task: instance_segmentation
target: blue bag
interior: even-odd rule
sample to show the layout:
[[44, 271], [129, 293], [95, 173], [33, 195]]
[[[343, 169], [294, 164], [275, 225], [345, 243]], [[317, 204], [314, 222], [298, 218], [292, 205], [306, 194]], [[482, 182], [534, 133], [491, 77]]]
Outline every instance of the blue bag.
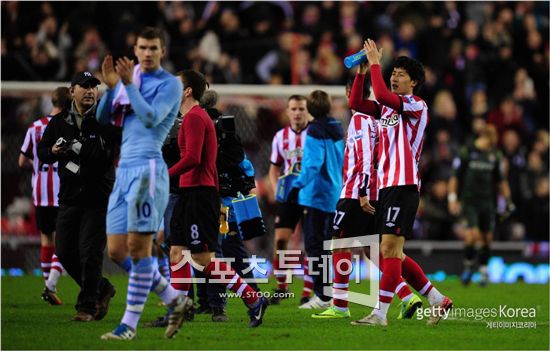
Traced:
[[238, 197], [232, 200], [233, 207], [237, 224], [239, 227], [240, 232], [244, 240], [248, 240], [266, 234], [266, 230], [265, 226], [256, 196], [255, 194], [251, 194], [244, 196], [240, 193]]

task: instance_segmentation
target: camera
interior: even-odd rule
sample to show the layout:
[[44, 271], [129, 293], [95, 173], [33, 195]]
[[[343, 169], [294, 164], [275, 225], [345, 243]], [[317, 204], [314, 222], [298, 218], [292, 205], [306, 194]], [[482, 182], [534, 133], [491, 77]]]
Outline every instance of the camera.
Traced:
[[215, 126], [217, 130], [222, 136], [222, 138], [223, 138], [225, 134], [234, 134], [236, 130], [235, 127], [235, 117], [231, 115], [229, 116], [224, 116], [222, 115], [215, 120]]
[[68, 144], [67, 140], [66, 140], [62, 137], [60, 137], [55, 143], [55, 145], [63, 149], [67, 149], [66, 148]]
[[56, 141], [55, 145], [59, 147], [64, 151], [72, 151], [77, 155], [79, 155], [82, 147], [82, 143], [79, 141], [75, 139], [69, 142], [62, 137], [61, 137]]

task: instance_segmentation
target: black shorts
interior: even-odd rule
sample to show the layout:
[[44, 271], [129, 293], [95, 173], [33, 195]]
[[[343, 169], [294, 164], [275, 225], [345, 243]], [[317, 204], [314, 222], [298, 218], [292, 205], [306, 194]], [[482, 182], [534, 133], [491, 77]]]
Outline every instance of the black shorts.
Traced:
[[36, 224], [40, 232], [47, 235], [51, 235], [55, 231], [58, 213], [58, 207], [53, 207], [36, 206], [35, 209]]
[[213, 252], [217, 251], [219, 230], [220, 201], [217, 190], [212, 187], [194, 187], [181, 189], [178, 200], [175, 206], [170, 224], [171, 227], [170, 244], [176, 246], [185, 246], [193, 253]]
[[419, 194], [417, 185], [408, 185], [406, 186], [389, 187], [379, 190], [379, 197], [378, 206], [376, 209], [376, 225], [377, 233], [382, 234], [393, 234], [408, 237], [412, 235], [413, 226], [418, 208], [419, 204]]
[[[332, 226], [332, 236], [338, 238], [347, 238], [366, 235], [375, 234], [375, 216], [365, 212], [361, 208], [359, 199], [349, 199], [345, 198], [339, 200], [336, 206], [336, 211], [334, 215]], [[371, 205], [376, 208], [377, 206], [376, 202], [371, 202]]]
[[494, 206], [481, 206], [473, 204], [463, 203], [462, 208], [462, 217], [465, 218], [468, 228], [475, 228], [479, 229], [481, 233], [493, 232], [495, 225], [496, 210], [495, 210]]
[[303, 207], [296, 203], [277, 203], [277, 208], [275, 220], [275, 228], [283, 228], [294, 229], [302, 218], [304, 210]]

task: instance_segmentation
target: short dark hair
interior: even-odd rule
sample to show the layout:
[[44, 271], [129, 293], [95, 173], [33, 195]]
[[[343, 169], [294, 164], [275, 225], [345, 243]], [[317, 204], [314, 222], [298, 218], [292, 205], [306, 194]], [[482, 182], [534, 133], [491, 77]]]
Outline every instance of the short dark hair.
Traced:
[[294, 94], [295, 95], [291, 95], [288, 99], [287, 102], [291, 101], [292, 100], [302, 101], [306, 100], [306, 97], [302, 95]]
[[394, 68], [401, 68], [405, 70], [410, 76], [411, 80], [416, 81], [417, 85], [413, 88], [413, 92], [416, 96], [421, 89], [425, 81], [425, 73], [423, 65], [418, 61], [412, 58], [405, 56], [401, 56], [396, 59], [394, 64]]
[[319, 90], [315, 90], [308, 96], [307, 101], [307, 108], [310, 114], [315, 118], [328, 116], [330, 112], [331, 108], [331, 99], [329, 95], [325, 91]]
[[149, 26], [142, 29], [142, 30], [137, 37], [138, 38], [142, 38], [150, 40], [153, 39], [159, 39], [162, 47], [165, 47], [165, 39], [162, 30], [156, 27], [151, 27]]
[[[364, 99], [368, 99], [370, 95], [371, 91], [370, 92], [371, 86], [370, 72], [369, 72], [365, 75], [364, 79], [363, 88], [362, 98]], [[350, 77], [347, 82], [346, 85], [346, 92], [351, 90], [355, 77]]]
[[191, 87], [192, 91], [192, 95], [195, 100], [200, 101], [204, 93], [209, 85], [204, 75], [196, 70], [187, 69], [189, 70], [184, 70], [177, 73], [176, 75], [181, 78], [183, 84], [183, 88]]
[[66, 87], [57, 87], [52, 93], [51, 97], [51, 101], [53, 106], [59, 108], [64, 108], [70, 104], [71, 98], [70, 89]]

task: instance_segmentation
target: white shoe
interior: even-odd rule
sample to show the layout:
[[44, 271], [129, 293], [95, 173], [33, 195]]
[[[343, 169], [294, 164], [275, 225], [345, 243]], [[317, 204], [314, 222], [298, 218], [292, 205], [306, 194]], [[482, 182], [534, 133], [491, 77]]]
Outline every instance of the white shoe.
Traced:
[[299, 309], [325, 309], [331, 306], [332, 302], [332, 300], [326, 301], [326, 302], [322, 300], [317, 296], [316, 295], [307, 302], [299, 306]]
[[388, 324], [387, 319], [384, 319], [377, 315], [373, 312], [367, 316], [359, 320], [353, 321], [350, 323], [353, 325], [375, 326], [387, 326]]
[[437, 325], [441, 318], [445, 318], [448, 316], [449, 312], [453, 307], [453, 303], [451, 299], [445, 296], [442, 302], [438, 304], [433, 305], [431, 308], [431, 313], [429, 318], [426, 324], [429, 325]]

